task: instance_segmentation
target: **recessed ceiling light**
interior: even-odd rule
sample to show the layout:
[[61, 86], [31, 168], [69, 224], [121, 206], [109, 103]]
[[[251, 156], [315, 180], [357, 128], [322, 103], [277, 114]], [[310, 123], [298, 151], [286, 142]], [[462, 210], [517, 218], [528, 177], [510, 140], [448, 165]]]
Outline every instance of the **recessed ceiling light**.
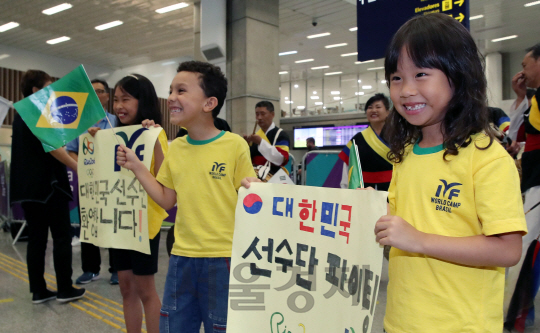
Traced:
[[508, 36], [495, 39], [491, 40], [493, 42], [498, 42], [506, 40], [513, 39], [518, 37], [518, 35], [510, 35], [512, 36]]
[[358, 54], [358, 52], [355, 52], [351, 53], [341, 54], [341, 57], [354, 56]]
[[363, 85], [362, 88], [363, 89], [367, 90], [368, 89], [372, 89], [372, 86], [370, 85]]
[[366, 69], [368, 70], [377, 70], [384, 69], [384, 67], [375, 67], [371, 68]]
[[298, 88], [299, 86], [300, 85], [296, 84], [295, 83], [294, 88]]
[[335, 72], [325, 73], [326, 76], [333, 75], [343, 74], [342, 73], [342, 71], [338, 71], [340, 72]]
[[340, 93], [340, 91], [331, 91], [331, 95], [339, 95]]
[[176, 4], [165, 7], [155, 10], [157, 13], [161, 14], [165, 13], [190, 6], [187, 3], [183, 2], [180, 3]]
[[0, 60], [10, 57], [10, 55], [8, 54], [0, 54]]
[[361, 79], [357, 79], [359, 80], [356, 82], [361, 83], [362, 82]]
[[356, 94], [357, 96], [359, 95], [363, 95], [366, 93], [362, 92], [355, 92], [355, 96]]
[[317, 95], [313, 95], [309, 97], [314, 100], [318, 100], [319, 98], [319, 96]]
[[318, 105], [323, 105], [323, 102], [316, 102], [313, 104]]
[[356, 31], [359, 29], [356, 27], [352, 27], [354, 28], [350, 28], [349, 31], [354, 32], [352, 31]]
[[11, 29], [15, 28], [19, 26], [19, 23], [15, 22], [10, 22], [0, 26], [0, 32], [4, 32]]
[[288, 97], [284, 97], [285, 100], [288, 100]]
[[294, 62], [296, 63], [300, 63], [311, 62], [315, 60], [313, 59], [303, 59], [305, 60], [300, 60]]
[[329, 66], [320, 66], [318, 67], [313, 67], [310, 69], [314, 70], [323, 69], [329, 68]]
[[161, 63], [162, 66], [166, 66], [174, 64], [176, 64], [176, 62], [174, 61], [169, 61]]
[[281, 56], [293, 54], [295, 54], [298, 52], [296, 51], [285, 51], [287, 52], [282, 52], [277, 55]]
[[58, 5], [42, 11], [42, 13], [48, 15], [52, 15], [65, 10], [72, 8], [72, 5], [68, 3], [65, 3]]
[[376, 60], [369, 60], [365, 61], [356, 61], [355, 64], [362, 64], [374, 62]]
[[386, 84], [387, 82], [387, 80], [381, 80], [381, 81], [382, 84]]
[[289, 100], [285, 101], [286, 104], [293, 104], [293, 101], [287, 101]]
[[322, 37], [331, 35], [331, 33], [330, 32], [326, 32], [324, 33], [316, 34], [308, 36], [306, 37], [309, 39]]
[[100, 31], [104, 30], [124, 24], [122, 23], [124, 22], [117, 20], [112, 22], [111, 22], [97, 26], [96, 25], [95, 29]]
[[304, 110], [305, 108], [305, 106], [298, 106], [297, 108], [300, 110]]
[[97, 75], [97, 77], [105, 77], [110, 75], [110, 73], [106, 72], [107, 73], [102, 73]]
[[477, 16], [472, 16], [468, 19], [470, 20], [474, 20], [479, 19], [484, 17], [484, 15], [475, 15]]
[[313, 94], [316, 95], [317, 93], [317, 91], [313, 91]]
[[340, 43], [338, 44], [326, 45], [325, 48], [334, 48], [339, 47], [346, 46], [349, 44], [347, 43]]
[[339, 100], [342, 98], [338, 97], [333, 97], [334, 100]]
[[53, 45], [59, 43], [70, 40], [70, 37], [64, 36], [62, 37], [57, 38], [50, 40], [49, 39], [46, 43]]
[[531, 3], [524, 4], [524, 7], [529, 7], [531, 6], [540, 4], [540, 1], [535, 1], [533, 2], [529, 2]]
[[280, 71], [279, 74], [281, 75], [286, 74], [289, 72], [287, 71]]

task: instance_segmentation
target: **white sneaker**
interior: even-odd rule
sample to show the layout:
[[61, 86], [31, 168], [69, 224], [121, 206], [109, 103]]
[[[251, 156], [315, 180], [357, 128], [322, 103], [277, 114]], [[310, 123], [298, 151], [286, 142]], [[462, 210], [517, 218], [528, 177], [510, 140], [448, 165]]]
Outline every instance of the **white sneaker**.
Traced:
[[76, 236], [75, 235], [72, 239], [71, 245], [74, 246], [80, 246], [80, 242], [81, 243], [79, 238]]

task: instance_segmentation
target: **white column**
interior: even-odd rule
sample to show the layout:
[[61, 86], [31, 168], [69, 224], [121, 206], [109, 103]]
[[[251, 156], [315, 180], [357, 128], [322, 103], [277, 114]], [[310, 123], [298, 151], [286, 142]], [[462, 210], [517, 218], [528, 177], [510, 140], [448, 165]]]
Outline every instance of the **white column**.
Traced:
[[487, 54], [485, 58], [486, 62], [486, 66], [485, 71], [487, 82], [487, 94], [488, 102], [489, 106], [496, 107], [501, 107], [501, 103], [503, 98], [503, 84], [502, 79], [503, 75], [502, 62], [502, 55], [498, 52]]

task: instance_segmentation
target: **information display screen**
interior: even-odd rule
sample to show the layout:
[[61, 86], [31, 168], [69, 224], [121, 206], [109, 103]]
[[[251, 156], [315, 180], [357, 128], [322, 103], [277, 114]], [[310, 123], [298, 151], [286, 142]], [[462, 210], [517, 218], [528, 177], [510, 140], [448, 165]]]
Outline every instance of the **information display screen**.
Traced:
[[294, 127], [294, 149], [299, 149], [306, 148], [306, 139], [312, 136], [315, 140], [315, 143], [318, 148], [336, 148], [345, 146], [352, 137], [358, 133], [368, 128], [369, 124], [367, 123], [359, 123], [361, 124], [346, 126], [338, 126], [326, 125], [315, 127]]

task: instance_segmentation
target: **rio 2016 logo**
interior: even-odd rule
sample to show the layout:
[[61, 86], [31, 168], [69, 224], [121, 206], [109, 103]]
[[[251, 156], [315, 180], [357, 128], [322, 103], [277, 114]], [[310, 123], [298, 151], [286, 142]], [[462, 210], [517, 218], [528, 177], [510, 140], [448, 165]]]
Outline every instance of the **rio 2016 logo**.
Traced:
[[83, 140], [82, 146], [83, 154], [85, 155], [89, 154], [93, 155], [94, 153], [94, 143], [90, 141], [86, 136]]

